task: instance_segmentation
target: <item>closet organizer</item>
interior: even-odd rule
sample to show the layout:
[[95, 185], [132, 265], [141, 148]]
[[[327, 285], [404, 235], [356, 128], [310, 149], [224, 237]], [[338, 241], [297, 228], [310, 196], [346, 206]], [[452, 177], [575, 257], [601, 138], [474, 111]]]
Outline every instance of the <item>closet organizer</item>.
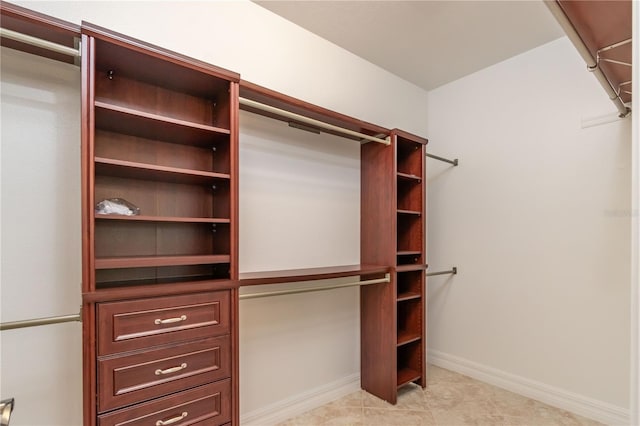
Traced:
[[[58, 60], [78, 63], [82, 69], [82, 213], [84, 425], [146, 424], [165, 425], [196, 424], [239, 424], [238, 371], [238, 333], [239, 287], [353, 276], [360, 288], [361, 316], [361, 388], [393, 404], [400, 386], [413, 382], [425, 387], [425, 267], [425, 139], [398, 129], [388, 129], [331, 111], [241, 80], [238, 74], [85, 22], [80, 27], [3, 2], [2, 7], [2, 45]], [[240, 109], [300, 126], [345, 137], [361, 145], [361, 265], [238, 274], [238, 117]], [[96, 214], [96, 202], [114, 198], [126, 199], [140, 208], [140, 215]]]

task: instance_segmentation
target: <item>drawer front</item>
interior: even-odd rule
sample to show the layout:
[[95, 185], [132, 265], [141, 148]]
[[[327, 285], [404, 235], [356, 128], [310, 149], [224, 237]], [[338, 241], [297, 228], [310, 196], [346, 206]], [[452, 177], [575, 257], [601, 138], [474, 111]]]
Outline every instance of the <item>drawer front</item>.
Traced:
[[208, 425], [217, 426], [225, 424], [231, 420], [231, 386], [230, 379], [221, 381], [185, 391], [171, 396], [157, 399], [150, 402], [140, 404], [107, 414], [98, 416], [98, 426], [165, 426]]
[[228, 334], [230, 329], [230, 291], [218, 291], [214, 292], [184, 295], [179, 296], [142, 299], [118, 302], [100, 303], [97, 308], [98, 328], [98, 355], [107, 355], [164, 344]]
[[127, 405], [136, 403], [229, 377], [231, 361], [230, 340], [229, 336], [224, 336], [127, 355], [102, 359], [98, 359], [98, 411], [102, 412]]

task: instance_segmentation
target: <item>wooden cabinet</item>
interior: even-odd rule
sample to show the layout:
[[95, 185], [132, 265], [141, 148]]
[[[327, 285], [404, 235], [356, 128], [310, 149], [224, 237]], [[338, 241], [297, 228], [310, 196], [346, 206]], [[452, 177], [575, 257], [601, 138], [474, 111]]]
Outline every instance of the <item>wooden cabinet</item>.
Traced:
[[425, 153], [426, 139], [396, 129], [391, 132], [392, 145], [388, 147], [375, 144], [364, 144], [361, 149], [361, 263], [393, 264], [392, 282], [386, 286], [368, 286], [361, 289], [361, 379], [363, 389], [391, 403], [396, 403], [398, 387], [413, 382], [425, 387], [426, 383], [425, 271], [426, 267], [425, 236]]
[[[239, 75], [83, 22], [82, 30], [83, 125], [82, 129], [83, 213], [83, 271], [85, 355], [85, 424], [143, 424], [154, 419], [155, 424], [221, 424], [238, 420], [237, 385], [237, 290], [237, 107]], [[106, 200], [128, 203], [136, 207], [135, 214], [113, 214], [96, 208]], [[202, 393], [214, 389], [214, 394]]]

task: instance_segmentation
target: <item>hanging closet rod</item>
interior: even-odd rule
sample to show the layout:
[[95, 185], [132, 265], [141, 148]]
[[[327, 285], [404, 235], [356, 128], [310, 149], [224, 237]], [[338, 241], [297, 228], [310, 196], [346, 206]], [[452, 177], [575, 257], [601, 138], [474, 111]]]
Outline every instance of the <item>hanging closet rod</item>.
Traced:
[[294, 294], [313, 292], [342, 288], [360, 286], [390, 282], [390, 274], [386, 273], [384, 278], [374, 279], [341, 284], [332, 285], [298, 289], [283, 290], [257, 293], [242, 294], [238, 296], [241, 300], [267, 297]]
[[45, 325], [79, 321], [77, 322], [81, 322], [81, 313], [61, 316], [41, 318], [17, 321], [10, 322], [0, 323], [0, 331], [14, 329], [31, 327]]
[[66, 55], [74, 57], [81, 57], [80, 50], [55, 43], [11, 30], [4, 28], [0, 28], [0, 36], [6, 38], [49, 50]]
[[453, 266], [451, 270], [435, 272], [432, 272], [426, 273], [426, 276], [447, 275], [450, 274], [454, 275], [457, 274], [457, 267]]
[[451, 160], [441, 157], [437, 156], [432, 154], [426, 153], [426, 156], [434, 159], [452, 164], [454, 166], [458, 166], [459, 163], [457, 158], [453, 160]]
[[350, 130], [301, 115], [284, 110], [254, 101], [246, 98], [240, 97], [238, 102], [242, 105], [257, 109], [307, 124], [324, 129], [342, 133], [342, 134], [360, 138], [369, 141], [380, 143], [386, 145], [390, 145], [390, 137], [386, 137], [385, 139]]
[[556, 0], [544, 0], [545, 4], [563, 29], [586, 63], [588, 68], [595, 76], [611, 100], [615, 105], [619, 113], [620, 118], [626, 117], [631, 111], [624, 103], [619, 94], [617, 94], [613, 86], [601, 69], [596, 61], [569, 19], [562, 8]]

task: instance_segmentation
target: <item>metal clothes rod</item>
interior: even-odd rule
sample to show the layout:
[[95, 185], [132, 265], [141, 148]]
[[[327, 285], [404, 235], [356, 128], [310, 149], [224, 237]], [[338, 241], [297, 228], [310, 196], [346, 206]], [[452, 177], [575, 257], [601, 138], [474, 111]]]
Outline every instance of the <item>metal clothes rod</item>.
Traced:
[[457, 158], [453, 160], [451, 160], [441, 157], [431, 154], [427, 153], [426, 156], [434, 159], [452, 164], [454, 166], [458, 166], [459, 163]]
[[454, 275], [457, 274], [457, 267], [453, 266], [451, 270], [435, 272], [426, 273], [426, 276], [447, 275], [450, 274]]
[[624, 103], [598, 65], [597, 61], [594, 59], [589, 50], [556, 0], [544, 0], [545, 4], [556, 19], [576, 48], [586, 63], [589, 70], [593, 72], [599, 82], [615, 105], [619, 113], [620, 118], [626, 117], [632, 111]]
[[288, 118], [327, 130], [335, 131], [347, 135], [386, 145], [390, 145], [390, 136], [384, 139], [357, 132], [337, 126], [314, 119], [298, 114], [267, 105], [248, 99], [240, 97], [239, 100], [239, 104], [267, 112], [283, 117]]
[[6, 38], [32, 45], [66, 55], [74, 57], [81, 57], [80, 50], [48, 41], [11, 30], [3, 28], [0, 28], [0, 37]]
[[386, 273], [384, 278], [374, 279], [348, 283], [300, 289], [293, 289], [258, 293], [240, 294], [239, 299], [243, 300], [250, 299], [284, 295], [293, 294], [314, 292], [349, 287], [361, 286], [382, 283], [386, 283], [390, 282], [390, 274]]
[[14, 329], [31, 327], [45, 325], [77, 321], [81, 323], [81, 313], [69, 315], [26, 320], [0, 323], [0, 331]]

